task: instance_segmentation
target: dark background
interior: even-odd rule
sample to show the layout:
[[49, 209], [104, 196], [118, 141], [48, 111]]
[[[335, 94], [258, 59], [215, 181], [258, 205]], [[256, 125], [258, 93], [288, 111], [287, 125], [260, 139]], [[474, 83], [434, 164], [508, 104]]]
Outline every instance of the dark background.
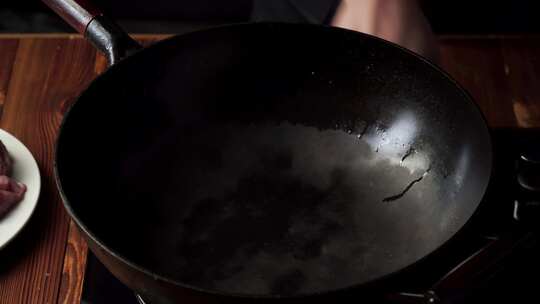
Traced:
[[[251, 12], [251, 0], [114, 0], [93, 0], [109, 15], [118, 20], [121, 25], [131, 32], [144, 33], [177, 33], [216, 24], [247, 21]], [[424, 5], [425, 12], [437, 34], [534, 34], [540, 32], [539, 0], [488, 1], [440, 0], [425, 0]], [[70, 32], [70, 29], [38, 0], [0, 0], [0, 32]]]

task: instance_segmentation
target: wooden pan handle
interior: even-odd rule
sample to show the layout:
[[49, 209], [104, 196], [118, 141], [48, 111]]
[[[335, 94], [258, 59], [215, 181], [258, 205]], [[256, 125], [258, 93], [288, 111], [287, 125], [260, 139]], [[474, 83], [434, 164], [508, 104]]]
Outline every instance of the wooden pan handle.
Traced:
[[88, 25], [96, 16], [102, 15], [101, 11], [91, 4], [91, 2], [86, 0], [41, 0], [54, 11], [63, 19], [69, 24], [78, 32], [84, 35]]

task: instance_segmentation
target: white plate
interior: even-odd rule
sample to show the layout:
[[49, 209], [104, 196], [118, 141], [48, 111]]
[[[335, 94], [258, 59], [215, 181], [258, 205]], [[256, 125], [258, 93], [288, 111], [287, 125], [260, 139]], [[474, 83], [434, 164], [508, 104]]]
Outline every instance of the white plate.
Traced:
[[24, 226], [31, 216], [36, 206], [39, 197], [41, 182], [39, 169], [37, 163], [29, 150], [15, 137], [4, 130], [0, 129], [0, 140], [4, 143], [13, 162], [12, 174], [12, 178], [25, 184], [27, 189], [23, 199], [2, 218], [0, 218], [0, 249], [12, 240]]

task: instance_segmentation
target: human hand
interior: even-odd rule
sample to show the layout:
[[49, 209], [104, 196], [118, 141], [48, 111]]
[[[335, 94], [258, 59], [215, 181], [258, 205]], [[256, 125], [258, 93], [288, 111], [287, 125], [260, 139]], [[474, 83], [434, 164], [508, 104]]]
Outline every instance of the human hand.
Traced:
[[424, 56], [436, 62], [438, 61], [439, 53], [438, 46], [434, 35], [416, 0], [342, 0], [337, 9], [331, 24], [337, 27], [345, 28], [373, 35], [395, 43]]

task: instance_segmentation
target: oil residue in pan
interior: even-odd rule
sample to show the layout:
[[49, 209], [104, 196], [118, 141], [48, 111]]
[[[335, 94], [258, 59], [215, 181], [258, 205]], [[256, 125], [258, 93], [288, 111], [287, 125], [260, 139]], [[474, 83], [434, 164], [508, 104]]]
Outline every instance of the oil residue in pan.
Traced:
[[[178, 144], [167, 145], [170, 157], [164, 156], [151, 166], [161, 166], [160, 172], [169, 172], [159, 184], [159, 195], [148, 198], [143, 189], [135, 189], [130, 198], [135, 205], [140, 198], [150, 199], [160, 220], [152, 223], [142, 237], [147, 249], [134, 259], [141, 264], [161, 270], [163, 274], [186, 283], [215, 290], [245, 294], [269, 294], [290, 295], [344, 287], [367, 280], [400, 267], [423, 254], [437, 244], [437, 217], [429, 213], [429, 206], [437, 194], [425, 162], [416, 168], [404, 166], [402, 160], [409, 147], [403, 147], [393, 155], [373, 151], [382, 144], [365, 127], [352, 131], [338, 129], [323, 129], [285, 122], [267, 124], [224, 124], [177, 133], [174, 140], [155, 140], [158, 146], [166, 142]], [[139, 174], [148, 174], [142, 161], [137, 169], [136, 155], [125, 163], [132, 172], [122, 179], [127, 184]], [[381, 201], [401, 191], [400, 199], [390, 204]], [[413, 164], [412, 155], [405, 160]], [[411, 247], [410, 242], [424, 245]], [[426, 226], [433, 231], [426, 233]]]

